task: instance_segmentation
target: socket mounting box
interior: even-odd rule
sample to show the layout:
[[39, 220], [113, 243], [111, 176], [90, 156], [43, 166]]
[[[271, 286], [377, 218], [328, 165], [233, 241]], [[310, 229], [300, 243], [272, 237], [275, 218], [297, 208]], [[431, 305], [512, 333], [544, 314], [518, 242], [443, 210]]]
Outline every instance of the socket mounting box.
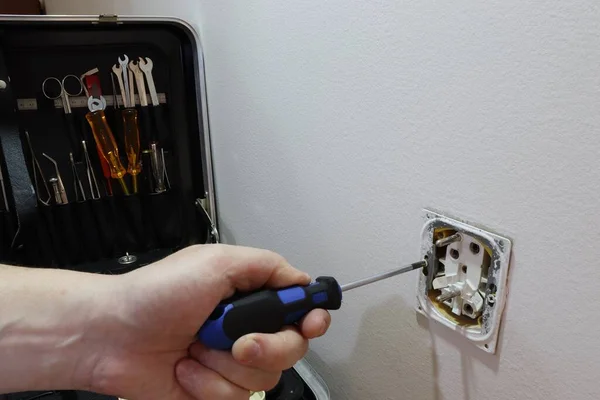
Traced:
[[499, 330], [508, 291], [507, 285], [512, 243], [510, 239], [430, 210], [424, 210], [424, 225], [421, 235], [421, 255], [427, 262], [427, 266], [419, 276], [416, 308], [419, 313], [452, 329], [483, 350], [489, 353], [495, 353], [497, 345]]

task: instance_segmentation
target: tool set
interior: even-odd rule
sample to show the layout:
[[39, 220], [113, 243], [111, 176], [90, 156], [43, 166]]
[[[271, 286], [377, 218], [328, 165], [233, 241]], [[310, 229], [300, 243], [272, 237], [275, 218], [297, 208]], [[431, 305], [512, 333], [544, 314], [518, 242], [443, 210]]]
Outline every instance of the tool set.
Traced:
[[[177, 188], [172, 188], [168, 173], [169, 165], [177, 165], [173, 148], [166, 148], [162, 140], [171, 136], [164, 118], [165, 96], [157, 93], [153, 75], [154, 63], [150, 57], [131, 58], [126, 54], [119, 54], [110, 68], [91, 67], [81, 74], [70, 70], [61, 75], [45, 77], [38, 85], [44, 98], [52, 101], [45, 112], [56, 114], [56, 106], [63, 110], [63, 118], [55, 127], [66, 140], [62, 146], [47, 146], [48, 138], [39, 128], [28, 128], [20, 134], [28, 162], [25, 166], [37, 201], [38, 212], [51, 237], [45, 240], [50, 243], [34, 261], [45, 266], [53, 265], [79, 268], [83, 265], [122, 259], [121, 255], [164, 248], [173, 251], [182, 244], [182, 236], [178, 231], [181, 221], [177, 201]], [[6, 180], [0, 167], [0, 205], [3, 219], [9, 219], [11, 210]], [[2, 253], [11, 253], [11, 237], [1, 229]], [[44, 100], [35, 100], [35, 107], [45, 107]], [[112, 93], [103, 93], [103, 87], [112, 89]], [[212, 240], [208, 232], [205, 240]], [[0, 259], [6, 259], [5, 254], [0, 254]]]

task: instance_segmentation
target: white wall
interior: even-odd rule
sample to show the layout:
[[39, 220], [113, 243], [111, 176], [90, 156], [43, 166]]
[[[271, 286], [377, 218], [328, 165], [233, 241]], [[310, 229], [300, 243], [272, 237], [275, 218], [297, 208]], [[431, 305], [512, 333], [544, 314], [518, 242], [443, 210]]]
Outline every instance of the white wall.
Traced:
[[335, 399], [600, 399], [600, 354], [598, 310], [600, 215], [598, 208], [600, 113], [600, 10], [597, 0], [557, 1], [488, 0], [484, 2], [363, 0], [282, 2], [278, 1], [48, 1], [50, 12], [107, 12], [179, 15], [198, 25], [204, 40], [221, 222], [228, 241], [275, 249], [312, 274], [332, 274], [346, 281], [416, 260], [421, 223], [420, 211], [425, 205], [485, 225], [515, 240], [509, 295], [498, 356], [484, 355], [441, 327], [418, 320], [413, 310], [416, 276], [405, 276], [348, 294], [328, 336], [313, 343], [310, 359], [327, 381]]

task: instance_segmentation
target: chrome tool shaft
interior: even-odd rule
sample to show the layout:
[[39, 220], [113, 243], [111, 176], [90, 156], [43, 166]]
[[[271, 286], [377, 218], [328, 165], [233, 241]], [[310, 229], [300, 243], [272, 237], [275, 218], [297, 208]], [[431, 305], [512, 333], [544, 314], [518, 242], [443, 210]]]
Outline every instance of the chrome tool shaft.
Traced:
[[397, 269], [395, 269], [363, 279], [343, 285], [341, 287], [342, 292], [348, 291], [363, 286], [382, 280], [398, 275], [418, 269], [426, 267], [426, 261], [420, 261]]

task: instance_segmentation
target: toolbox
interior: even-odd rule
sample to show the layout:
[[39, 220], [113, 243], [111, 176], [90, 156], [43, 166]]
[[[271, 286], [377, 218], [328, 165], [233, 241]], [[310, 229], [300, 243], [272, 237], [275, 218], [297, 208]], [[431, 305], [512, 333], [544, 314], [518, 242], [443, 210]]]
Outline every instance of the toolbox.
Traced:
[[[218, 242], [217, 205], [214, 188], [202, 45], [194, 29], [181, 20], [150, 17], [119, 17], [111, 15], [90, 17], [40, 17], [6, 16], [0, 18], [0, 262], [41, 268], [50, 267], [106, 274], [124, 273], [153, 262], [189, 245]], [[327, 387], [304, 360], [293, 369], [284, 372], [279, 385], [267, 394], [267, 400], [328, 400]], [[0, 399], [115, 399], [92, 392], [48, 392], [1, 394]]]

